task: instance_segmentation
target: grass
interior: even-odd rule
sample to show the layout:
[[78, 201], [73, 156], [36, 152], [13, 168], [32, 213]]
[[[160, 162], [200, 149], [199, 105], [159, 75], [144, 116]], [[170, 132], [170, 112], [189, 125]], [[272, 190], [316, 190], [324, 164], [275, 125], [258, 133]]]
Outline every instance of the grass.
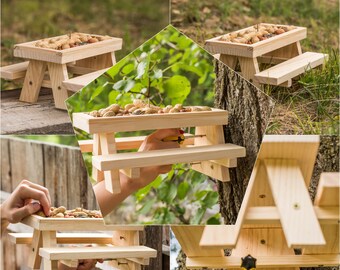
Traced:
[[223, 1], [213, 0], [198, 1], [172, 0], [172, 11], [171, 22], [179, 29], [202, 45], [206, 39], [262, 22], [297, 25], [307, 27], [309, 36], [301, 42], [303, 50], [321, 52], [329, 54], [329, 60], [323, 69], [314, 69], [305, 73], [291, 88], [264, 86], [263, 90], [275, 100], [277, 104], [267, 129], [267, 133], [276, 134], [338, 134], [339, 130], [338, 124], [339, 120], [339, 60], [338, 43], [339, 2], [334, 0], [313, 0], [309, 1], [301, 0], [228, 0]]

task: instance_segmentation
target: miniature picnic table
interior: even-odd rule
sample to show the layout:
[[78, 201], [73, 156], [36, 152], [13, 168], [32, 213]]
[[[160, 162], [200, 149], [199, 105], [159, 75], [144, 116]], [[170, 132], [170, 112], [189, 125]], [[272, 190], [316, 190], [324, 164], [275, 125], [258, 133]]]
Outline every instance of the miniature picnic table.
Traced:
[[[208, 51], [214, 54], [220, 54], [219, 60], [235, 70], [238, 61], [239, 63], [242, 76], [257, 86], [263, 84], [278, 85], [288, 87], [292, 86], [292, 79], [297, 76], [303, 73], [307, 70], [324, 64], [328, 58], [327, 54], [311, 52], [302, 53], [300, 41], [307, 37], [307, 28], [296, 26], [296, 28], [253, 44], [247, 44], [222, 41], [221, 38], [225, 35], [206, 40], [205, 47]], [[267, 69], [261, 71], [258, 63], [263, 63], [275, 65]], [[271, 26], [280, 26], [284, 27], [285, 25], [270, 24], [264, 23], [260, 25]], [[252, 26], [236, 31], [236, 33], [244, 31], [257, 26]]]
[[[33, 41], [14, 45], [14, 56], [26, 59], [29, 61], [1, 68], [1, 77], [7, 79], [19, 79], [24, 77], [24, 81], [22, 91], [20, 97], [20, 101], [33, 103], [37, 102], [41, 87], [52, 88], [55, 107], [59, 109], [66, 109], [65, 101], [68, 97], [68, 90], [73, 91], [78, 90], [98, 77], [116, 62], [115, 51], [122, 49], [122, 39], [113, 37], [98, 42], [61, 50], [39, 47], [35, 46], [37, 41]], [[70, 79], [68, 73], [76, 74], [83, 76], [74, 77]], [[46, 80], [46, 70], [50, 79]], [[91, 35], [95, 37], [100, 37], [97, 35]]]
[[[33, 233], [10, 233], [10, 240], [16, 244], [26, 244], [30, 245], [30, 253], [28, 263], [29, 268], [34, 269], [40, 269], [41, 262], [43, 261], [44, 270], [58, 270], [58, 261], [70, 267], [76, 267], [78, 264], [78, 260], [87, 259], [102, 259], [121, 260], [131, 268], [136, 270], [140, 269], [141, 265], [149, 265], [149, 259], [157, 257], [157, 251], [151, 248], [140, 245], [139, 238], [139, 232], [144, 230], [144, 226], [131, 226], [105, 225], [102, 218], [46, 218], [36, 215], [32, 215], [20, 222], [35, 229]], [[96, 244], [93, 246], [72, 246], [66, 247], [70, 244]], [[113, 235], [102, 233], [102, 231], [113, 232]], [[76, 230], [85, 232], [81, 233], [70, 232]], [[62, 243], [64, 246], [57, 246]], [[101, 231], [95, 233], [92, 231]]]

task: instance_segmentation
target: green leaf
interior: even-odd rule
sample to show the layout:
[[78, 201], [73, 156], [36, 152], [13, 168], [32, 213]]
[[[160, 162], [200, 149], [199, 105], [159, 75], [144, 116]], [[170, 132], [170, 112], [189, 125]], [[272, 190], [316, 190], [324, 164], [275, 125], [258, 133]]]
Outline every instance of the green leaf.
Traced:
[[181, 200], [183, 200], [186, 196], [189, 190], [190, 186], [188, 182], [184, 181], [180, 183], [178, 187], [177, 193], [177, 197]]
[[207, 195], [206, 195], [202, 201], [202, 205], [203, 205], [208, 208], [210, 208], [217, 204], [218, 202], [219, 196], [217, 192], [215, 191], [208, 191]]
[[163, 71], [161, 69], [155, 68], [154, 70], [154, 74], [153, 78], [155, 79], [159, 79], [163, 77]]
[[219, 213], [209, 218], [206, 223], [209, 225], [217, 225], [221, 224], [220, 218], [220, 214]]
[[112, 90], [111, 92], [110, 90], [109, 97], [109, 104], [112, 104], [116, 102], [117, 94], [118, 96], [119, 92], [114, 90]]
[[176, 196], [177, 194], [177, 187], [174, 183], [167, 181], [165, 182], [163, 182], [159, 187], [157, 191], [158, 191], [158, 197], [163, 201], [170, 204]]
[[120, 90], [124, 88], [127, 83], [127, 81], [123, 79], [123, 80], [118, 81], [114, 84], [112, 88], [116, 90]]
[[203, 208], [199, 208], [196, 213], [194, 217], [192, 219], [190, 223], [194, 225], [200, 224], [206, 211], [206, 209], [202, 207]]
[[168, 98], [172, 99], [172, 103], [182, 103], [189, 94], [191, 90], [191, 84], [189, 80], [185, 77], [180, 75], [174, 75], [169, 79], [165, 81], [163, 87]]
[[123, 89], [125, 92], [129, 92], [134, 86], [135, 84], [135, 80], [133, 80], [129, 78], [130, 79], [126, 80], [126, 84], [124, 85]]
[[135, 70], [135, 65], [131, 63], [123, 67], [121, 71], [123, 76], [125, 76], [129, 74], [133, 71]]
[[144, 215], [148, 213], [149, 213], [156, 201], [156, 198], [153, 198], [153, 199], [146, 201], [142, 207], [137, 211], [139, 214]]
[[105, 86], [101, 85], [99, 86], [94, 90], [93, 94], [92, 94], [90, 99], [89, 102], [92, 102], [97, 96], [101, 94], [104, 89], [104, 87]]
[[149, 66], [150, 62], [150, 58], [148, 57], [144, 59], [138, 64], [137, 69], [137, 75], [136, 79], [146, 78], [148, 74]]

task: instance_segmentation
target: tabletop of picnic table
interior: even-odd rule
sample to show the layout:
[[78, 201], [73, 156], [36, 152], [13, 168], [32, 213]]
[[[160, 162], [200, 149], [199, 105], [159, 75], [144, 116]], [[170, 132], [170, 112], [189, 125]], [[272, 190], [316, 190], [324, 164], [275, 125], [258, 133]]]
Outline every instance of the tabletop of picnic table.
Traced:
[[34, 104], [22, 102], [19, 101], [19, 98], [21, 89], [2, 91], [1, 94], [1, 134], [74, 134], [73, 129], [67, 111], [59, 110], [55, 108], [51, 90], [49, 89], [42, 88], [39, 97], [38, 102]]

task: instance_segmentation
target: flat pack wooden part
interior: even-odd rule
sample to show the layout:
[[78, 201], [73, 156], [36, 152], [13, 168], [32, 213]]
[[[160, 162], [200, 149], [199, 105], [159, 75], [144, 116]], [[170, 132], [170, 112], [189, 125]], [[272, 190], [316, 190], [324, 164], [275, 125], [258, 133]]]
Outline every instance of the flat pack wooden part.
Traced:
[[[23, 58], [28, 59], [32, 59], [60, 64], [64, 64], [86, 58], [116, 51], [122, 49], [122, 39], [112, 37], [112, 38], [94, 43], [84, 45], [62, 50], [58, 50], [46, 48], [36, 47], [35, 44], [38, 40], [14, 45], [14, 56]], [[93, 36], [98, 37], [98, 35], [90, 34]]]
[[28, 61], [24, 62], [23, 62], [3, 67], [0, 68], [0, 77], [6, 80], [14, 80], [22, 78], [24, 78], [28, 67], [29, 63]]
[[[257, 268], [261, 267], [266, 269], [271, 268], [277, 269], [284, 266], [287, 270], [287, 267], [300, 267], [327, 266], [331, 266], [338, 265], [340, 258], [339, 254], [332, 254], [330, 255], [283, 255], [275, 257], [273, 256], [256, 256], [257, 261], [256, 262]], [[241, 257], [226, 256], [224, 257], [208, 257], [204, 256], [202, 257], [191, 257], [186, 259], [186, 267], [190, 269], [202, 269], [202, 265], [208, 268], [219, 268], [223, 267], [234, 268], [239, 268], [241, 264]]]
[[96, 79], [108, 70], [108, 68], [107, 68], [89, 73], [82, 75], [69, 79], [65, 79], [62, 83], [63, 87], [70, 91], [76, 92]]
[[[101, 233], [57, 233], [56, 235], [56, 239], [58, 244], [112, 244], [112, 235]], [[33, 234], [31, 233], [9, 233], [10, 239], [11, 242], [15, 244], [32, 244]]]
[[86, 113], [73, 113], [73, 126], [91, 134], [98, 133], [119, 132], [130, 131], [149, 130], [171, 128], [177, 128], [191, 126], [200, 126], [227, 125], [228, 113], [226, 110], [214, 109], [210, 111], [192, 112], [180, 113], [158, 114], [129, 116], [111, 117], [93, 117]]
[[313, 208], [306, 185], [297, 161], [293, 159], [264, 159], [264, 163], [267, 171], [268, 177], [275, 203], [277, 206], [281, 222], [286, 238], [288, 246], [296, 248], [298, 247], [312, 245], [325, 245], [326, 243], [319, 223]]
[[[210, 52], [214, 54], [224, 54], [234, 56], [247, 57], [254, 58], [275, 50], [287, 45], [294, 43], [306, 38], [307, 34], [307, 29], [304, 27], [296, 27], [296, 28], [289, 31], [281, 34], [253, 44], [247, 44], [228, 42], [220, 40], [223, 35], [207, 40], [205, 44], [205, 48]], [[236, 31], [237, 33], [252, 28], [252, 26]], [[263, 23], [262, 25], [284, 26], [285, 25], [280, 25]]]
[[47, 259], [52, 260], [57, 260], [64, 259], [62, 260], [81, 259], [86, 259], [90, 258], [95, 259], [105, 259], [128, 258], [155, 258], [157, 255], [157, 251], [151, 248], [143, 246], [128, 246], [122, 247], [116, 246], [98, 247], [67, 247], [45, 248], [40, 248], [39, 255]]
[[124, 226], [116, 225], [105, 225], [102, 218], [46, 218], [35, 215], [31, 215], [20, 222], [40, 231], [49, 231], [53, 230], [58, 231], [75, 231], [73, 230], [82, 231], [102, 231], [125, 230], [137, 230], [142, 231], [144, 228], [144, 226], [135, 226], [128, 225]]
[[[138, 149], [146, 138], [146, 136], [133, 136], [131, 137], [120, 137], [116, 138], [116, 144], [117, 150], [125, 150]], [[79, 140], [78, 142], [80, 149], [83, 153], [88, 152], [92, 152], [93, 150], [93, 140]], [[185, 140], [181, 146], [193, 145], [194, 143], [194, 138], [188, 138], [185, 139]], [[192, 136], [192, 134], [185, 133], [184, 135], [185, 137], [190, 136]], [[229, 163], [225, 166], [229, 165], [233, 165], [235, 163]]]
[[257, 81], [261, 83], [275, 85], [279, 85], [290, 79], [295, 77], [307, 71], [308, 70], [324, 64], [328, 60], [328, 55], [320, 53], [310, 52], [305, 52], [305, 53], [290, 59], [284, 62], [274, 66], [261, 72], [258, 71], [254, 73]]
[[339, 206], [340, 184], [340, 173], [334, 172], [330, 173], [323, 173], [321, 174], [315, 199], [315, 205], [322, 206]]
[[[212, 247], [208, 248], [204, 247], [200, 247], [199, 243], [204, 230], [205, 226], [189, 226], [191, 225], [183, 226], [171, 226], [171, 229], [175, 235], [180, 244], [183, 251], [188, 257], [213, 256], [211, 257], [220, 256], [224, 256], [224, 252], [223, 252], [222, 248], [216, 247]], [[211, 225], [215, 228], [221, 227], [223, 226]], [[220, 231], [215, 231], [216, 235]]]
[[93, 166], [102, 171], [114, 169], [134, 167], [134, 168], [152, 166], [180, 163], [187, 163], [215, 159], [231, 158], [232, 159], [245, 156], [245, 148], [231, 144], [221, 144], [219, 145], [210, 145], [176, 149], [154, 150], [145, 152], [123, 153], [113, 154], [109, 155], [93, 156], [92, 161]]
[[263, 139], [260, 150], [257, 158], [261, 160], [266, 159], [292, 159], [297, 160], [299, 166], [302, 174], [305, 181], [306, 186], [309, 186], [319, 146], [319, 135], [286, 135], [282, 136], [276, 135], [266, 135]]
[[53, 95], [54, 101], [56, 108], [67, 110], [65, 102], [68, 97], [68, 93], [66, 88], [62, 85], [64, 80], [68, 80], [68, 73], [66, 64], [63, 64], [47, 63], [50, 79], [51, 77], [51, 84]]

